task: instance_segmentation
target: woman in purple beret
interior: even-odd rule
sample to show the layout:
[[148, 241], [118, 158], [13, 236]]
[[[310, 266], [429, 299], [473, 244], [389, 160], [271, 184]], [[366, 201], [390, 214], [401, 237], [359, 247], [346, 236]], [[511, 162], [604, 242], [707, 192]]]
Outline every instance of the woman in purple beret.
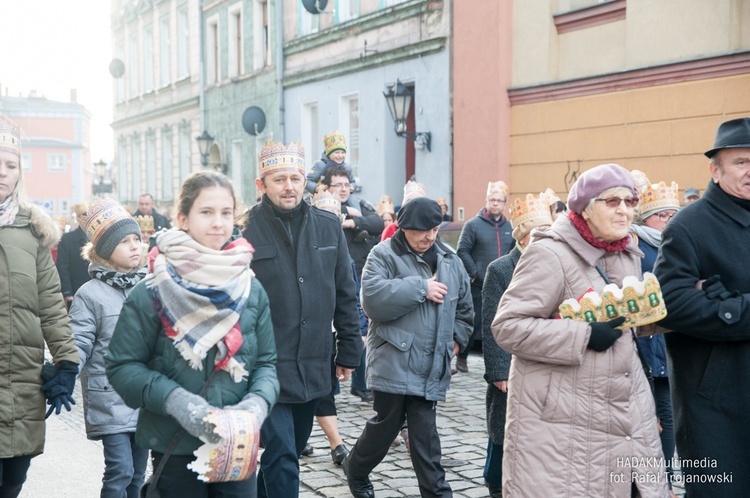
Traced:
[[590, 290], [600, 293], [608, 282], [621, 286], [624, 276], [641, 277], [640, 260], [643, 254], [628, 232], [639, 200], [631, 173], [617, 164], [603, 164], [583, 173], [569, 191], [567, 215], [558, 217], [549, 229], [536, 230], [531, 243], [521, 257], [492, 324], [492, 332], [499, 345], [513, 356], [509, 380], [503, 464], [503, 496], [528, 497], [543, 495], [551, 497], [586, 496], [628, 498], [632, 496], [665, 498], [669, 495], [653, 399], [647, 378], [635, 347], [633, 329], [619, 329], [625, 318], [596, 323], [559, 319], [558, 307], [565, 299], [577, 299]]

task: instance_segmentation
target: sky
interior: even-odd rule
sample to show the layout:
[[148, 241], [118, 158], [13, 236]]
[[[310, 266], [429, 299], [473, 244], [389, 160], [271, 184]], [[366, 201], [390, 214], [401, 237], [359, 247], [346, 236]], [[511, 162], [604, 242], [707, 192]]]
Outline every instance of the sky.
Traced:
[[33, 90], [51, 100], [70, 102], [70, 89], [77, 89], [77, 101], [91, 113], [91, 157], [94, 162], [103, 159], [109, 162], [113, 156], [113, 135], [111, 127], [113, 102], [113, 81], [107, 69], [112, 58], [109, 17], [110, 0], [0, 0], [0, 83], [2, 94], [12, 96], [27, 96]]

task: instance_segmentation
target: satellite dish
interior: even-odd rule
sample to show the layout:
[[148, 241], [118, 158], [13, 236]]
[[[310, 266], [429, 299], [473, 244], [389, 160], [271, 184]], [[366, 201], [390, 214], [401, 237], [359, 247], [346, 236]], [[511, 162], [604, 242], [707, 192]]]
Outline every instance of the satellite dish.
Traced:
[[109, 71], [113, 78], [119, 78], [123, 76], [125, 72], [125, 66], [122, 60], [115, 58], [111, 62], [109, 66]]
[[327, 5], [328, 0], [302, 0], [302, 4], [307, 11], [312, 14], [319, 14], [324, 11]]
[[245, 131], [251, 135], [255, 136], [261, 133], [265, 127], [266, 123], [266, 116], [263, 110], [256, 106], [250, 106], [243, 113], [242, 120], [242, 124]]

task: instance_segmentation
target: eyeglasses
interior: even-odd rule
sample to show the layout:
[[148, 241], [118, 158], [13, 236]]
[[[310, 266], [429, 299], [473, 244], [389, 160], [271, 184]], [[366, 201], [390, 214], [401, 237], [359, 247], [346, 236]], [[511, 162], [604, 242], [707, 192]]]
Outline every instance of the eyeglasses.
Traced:
[[349, 183], [344, 183], [342, 184], [331, 184], [328, 189], [337, 190], [342, 188], [346, 189], [350, 189], [351, 188], [351, 184]]
[[664, 222], [668, 222], [669, 221], [674, 217], [676, 213], [671, 213], [661, 212], [656, 214], [656, 215], [660, 221]]
[[639, 199], [636, 197], [628, 198], [612, 197], [607, 198], [596, 198], [595, 201], [604, 202], [608, 208], [617, 208], [623, 201], [627, 207], [633, 209], [638, 205]]
[[505, 203], [506, 201], [506, 199], [491, 198], [487, 200], [490, 203]]

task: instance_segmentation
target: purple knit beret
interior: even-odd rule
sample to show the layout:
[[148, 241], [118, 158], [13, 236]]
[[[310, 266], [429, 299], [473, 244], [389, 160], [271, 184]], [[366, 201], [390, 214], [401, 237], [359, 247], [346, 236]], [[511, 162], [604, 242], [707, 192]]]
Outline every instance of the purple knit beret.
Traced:
[[568, 197], [568, 207], [574, 212], [580, 215], [587, 206], [591, 200], [595, 198], [604, 191], [616, 187], [624, 187], [630, 189], [634, 197], [638, 197], [633, 176], [628, 170], [616, 164], [603, 164], [586, 171], [579, 176], [577, 180], [571, 188]]

